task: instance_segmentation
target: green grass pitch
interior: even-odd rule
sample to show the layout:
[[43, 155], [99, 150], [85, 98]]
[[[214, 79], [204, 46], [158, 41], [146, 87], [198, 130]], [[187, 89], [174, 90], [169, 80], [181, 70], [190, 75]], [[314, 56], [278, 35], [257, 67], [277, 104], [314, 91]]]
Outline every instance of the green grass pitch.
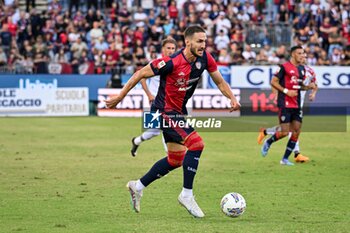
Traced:
[[[331, 133], [301, 133], [301, 150], [313, 160], [309, 163], [287, 168], [278, 164], [286, 144], [286, 139], [273, 145], [268, 156], [264, 159], [259, 155], [260, 147], [256, 142], [257, 133], [219, 133], [201, 132], [207, 147], [202, 155], [194, 186], [196, 198], [207, 217], [201, 219], [196, 219], [190, 216], [186, 210], [178, 204], [177, 197], [182, 187], [182, 169], [177, 170], [152, 184], [145, 190], [141, 205], [141, 213], [137, 214], [131, 211], [128, 193], [125, 186], [128, 180], [140, 178], [159, 158], [165, 156], [160, 137], [145, 143], [140, 147], [137, 157], [130, 157], [130, 139], [140, 133], [140, 118], [117, 118], [78, 117], [74, 118], [0, 118], [0, 232], [31, 232], [35, 233], [62, 232], [92, 233], [111, 232], [265, 232], [350, 232], [350, 146], [349, 117], [347, 132]], [[241, 193], [247, 201], [247, 209], [243, 216], [234, 219], [225, 216], [221, 212], [219, 203], [223, 195], [233, 191]]]

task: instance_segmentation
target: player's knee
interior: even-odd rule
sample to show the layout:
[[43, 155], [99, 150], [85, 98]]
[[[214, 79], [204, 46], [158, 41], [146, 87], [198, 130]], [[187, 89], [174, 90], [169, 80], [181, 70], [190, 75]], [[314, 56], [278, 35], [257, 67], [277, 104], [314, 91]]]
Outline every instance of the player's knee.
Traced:
[[182, 150], [184, 151], [168, 151], [168, 155], [167, 159], [169, 164], [173, 167], [178, 167], [182, 166], [183, 161], [186, 153], [186, 150]]
[[202, 139], [197, 132], [193, 132], [185, 139], [184, 144], [187, 148], [189, 150], [196, 151], [205, 149], [204, 148], [204, 143]]

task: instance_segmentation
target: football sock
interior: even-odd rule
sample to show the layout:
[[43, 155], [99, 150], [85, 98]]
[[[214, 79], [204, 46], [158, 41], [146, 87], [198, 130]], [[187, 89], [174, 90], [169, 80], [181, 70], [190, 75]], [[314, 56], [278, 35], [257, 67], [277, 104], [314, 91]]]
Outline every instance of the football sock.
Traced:
[[156, 162], [152, 167], [140, 180], [145, 187], [146, 187], [151, 183], [157, 179], [158, 179], [167, 174], [171, 171], [175, 169], [175, 167], [171, 166], [168, 161], [167, 157], [165, 157]]
[[193, 195], [193, 190], [191, 189], [183, 188], [181, 194], [181, 196], [185, 198], [192, 197]]
[[278, 130], [279, 132], [280, 126], [273, 126], [275, 127], [267, 128], [265, 129], [264, 132], [265, 135], [274, 135]]
[[300, 152], [299, 143], [299, 139], [296, 143], [294, 150], [295, 157], [299, 154], [300, 154], [299, 150]]
[[266, 142], [270, 145], [274, 142], [278, 141], [280, 139], [280, 135], [279, 132], [276, 132], [274, 135], [269, 138]]
[[137, 192], [138, 191], [142, 191], [145, 187], [140, 180], [137, 180], [136, 185]]
[[183, 187], [188, 189], [192, 189], [193, 188], [193, 184], [194, 178], [195, 177], [199, 162], [199, 159], [202, 152], [201, 150], [192, 151], [188, 150], [186, 153], [183, 163], [184, 184]]
[[297, 139], [296, 139], [292, 137], [291, 137], [288, 142], [287, 145], [284, 156], [283, 157], [284, 159], [288, 159], [288, 158], [293, 150], [297, 141]]
[[134, 139], [134, 144], [139, 145], [143, 142], [142, 141], [146, 140], [142, 138], [142, 135], [137, 137]]

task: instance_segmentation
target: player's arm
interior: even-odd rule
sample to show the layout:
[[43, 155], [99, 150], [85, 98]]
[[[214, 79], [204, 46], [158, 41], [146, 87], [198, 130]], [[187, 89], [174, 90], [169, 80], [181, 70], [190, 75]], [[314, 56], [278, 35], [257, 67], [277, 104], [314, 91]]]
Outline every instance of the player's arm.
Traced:
[[136, 85], [140, 80], [154, 76], [154, 73], [149, 63], [148, 65], [147, 65], [138, 71], [133, 74], [133, 75], [124, 86], [119, 94], [119, 95], [114, 96], [111, 98], [105, 101], [107, 107], [110, 108], [115, 108], [119, 102], [123, 99], [132, 88], [136, 86]]
[[271, 81], [271, 86], [277, 90], [278, 91], [283, 93], [288, 96], [293, 97], [297, 96], [298, 94], [299, 93], [295, 90], [290, 90], [286, 88], [285, 88], [279, 84], [279, 78], [277, 76], [273, 76], [273, 77]]
[[285, 69], [283, 65], [280, 65], [279, 69], [278, 70], [275, 74], [271, 80], [271, 83], [270, 83], [272, 87], [273, 88], [280, 92], [281, 92], [288, 96], [293, 97], [298, 95], [298, 92], [295, 90], [290, 90], [286, 88], [281, 85], [280, 84], [280, 79], [284, 79], [285, 77]]
[[221, 74], [218, 70], [215, 71], [209, 74], [223, 95], [230, 99], [231, 103], [231, 107], [230, 112], [240, 109], [240, 105], [241, 106], [232, 92], [230, 87], [226, 81], [223, 78]]
[[149, 90], [145, 79], [143, 79], [139, 82], [141, 82], [142, 87], [146, 94], [148, 98], [150, 103], [153, 102], [155, 98]]
[[314, 90], [313, 88], [309, 96], [309, 100], [311, 101], [315, 101], [314, 100], [316, 96], [317, 90], [318, 92], [318, 87], [316, 83], [314, 81], [315, 86]]

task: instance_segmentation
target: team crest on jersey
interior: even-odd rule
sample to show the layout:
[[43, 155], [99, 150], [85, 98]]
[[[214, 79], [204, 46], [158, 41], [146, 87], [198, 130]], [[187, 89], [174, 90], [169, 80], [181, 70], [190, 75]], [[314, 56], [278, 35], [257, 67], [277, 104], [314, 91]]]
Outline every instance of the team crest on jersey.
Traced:
[[158, 68], [159, 69], [160, 69], [166, 65], [165, 61], [163, 60], [159, 62], [157, 66]]
[[285, 116], [281, 116], [281, 120], [282, 122], [285, 121], [286, 117]]
[[186, 79], [184, 78], [181, 78], [177, 79], [175, 84], [176, 86], [180, 86], [180, 87], [185, 85], [186, 83]]
[[195, 65], [197, 69], [201, 69], [202, 64], [200, 63], [202, 62], [197, 61], [195, 64]]

